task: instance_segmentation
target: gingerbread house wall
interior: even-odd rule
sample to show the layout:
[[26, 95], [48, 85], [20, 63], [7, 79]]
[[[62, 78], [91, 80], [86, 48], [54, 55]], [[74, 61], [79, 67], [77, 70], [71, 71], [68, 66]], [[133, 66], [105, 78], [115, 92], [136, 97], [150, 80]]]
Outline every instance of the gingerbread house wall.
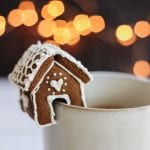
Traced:
[[30, 92], [25, 92], [21, 90], [20, 91], [20, 103], [22, 111], [27, 112], [32, 119], [34, 119], [34, 113], [32, 98]]
[[[35, 94], [35, 107], [37, 111], [37, 116], [35, 116], [39, 124], [42, 125], [47, 124], [52, 122], [52, 114], [50, 107], [48, 103], [47, 97], [51, 95], [62, 95], [67, 94], [69, 97], [72, 105], [83, 106], [83, 99], [80, 82], [74, 77], [69, 73], [69, 70], [64, 70], [63, 65], [62, 67], [60, 63], [54, 62], [53, 66], [51, 67], [49, 71], [44, 77], [41, 83], [38, 88], [37, 92]], [[59, 90], [52, 86], [53, 85], [52, 82], [56, 82], [55, 83], [59, 82], [60, 78], [61, 80], [61, 86], [60, 91], [56, 91]]]

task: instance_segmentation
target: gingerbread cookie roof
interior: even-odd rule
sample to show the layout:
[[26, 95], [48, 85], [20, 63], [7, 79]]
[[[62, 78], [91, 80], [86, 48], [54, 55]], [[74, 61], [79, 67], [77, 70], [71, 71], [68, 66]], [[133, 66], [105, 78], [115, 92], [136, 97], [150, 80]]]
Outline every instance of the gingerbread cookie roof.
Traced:
[[39, 41], [37, 44], [34, 44], [29, 47], [24, 53], [23, 55], [15, 66], [12, 72], [9, 76], [9, 79], [13, 81], [16, 84], [24, 91], [28, 91], [29, 88], [31, 83], [33, 80], [36, 74], [42, 65], [44, 61], [48, 58], [56, 55], [60, 55], [63, 57], [65, 57], [70, 61], [75, 64], [76, 64], [77, 67], [81, 69], [87, 74], [90, 79], [92, 79], [92, 77], [91, 75], [86, 68], [82, 65], [80, 61], [78, 61], [68, 53], [53, 45], [48, 43], [41, 44]]

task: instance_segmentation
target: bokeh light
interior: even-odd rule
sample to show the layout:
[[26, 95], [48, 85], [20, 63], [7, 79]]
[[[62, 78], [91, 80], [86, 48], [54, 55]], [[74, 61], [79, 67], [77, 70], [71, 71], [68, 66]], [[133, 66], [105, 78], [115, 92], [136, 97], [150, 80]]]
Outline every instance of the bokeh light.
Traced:
[[118, 41], [121, 45], [125, 46], [129, 46], [135, 43], [137, 38], [135, 34], [133, 34], [132, 38], [126, 41], [122, 41], [118, 39]]
[[6, 21], [4, 16], [0, 16], [0, 30], [3, 30], [4, 29], [6, 25]]
[[66, 27], [67, 23], [65, 20], [55, 20], [55, 22], [57, 26], [57, 28], [62, 27]]
[[133, 36], [133, 32], [132, 28], [128, 25], [121, 25], [117, 27], [116, 32], [116, 36], [118, 40], [122, 41], [126, 41], [130, 40]]
[[22, 23], [26, 26], [32, 26], [38, 22], [38, 15], [36, 11], [31, 9], [27, 9], [27, 10], [22, 11]]
[[34, 3], [30, 1], [22, 1], [19, 5], [19, 7], [18, 8], [22, 10], [33, 9], [35, 9]]
[[136, 61], [133, 67], [133, 71], [136, 76], [141, 77], [146, 77], [150, 76], [150, 66], [148, 62], [149, 61], [143, 60], [140, 60]]
[[87, 31], [85, 30], [89, 29], [91, 24], [88, 16], [83, 14], [79, 14], [81, 15], [78, 15], [74, 18], [73, 23], [74, 26], [77, 31], [82, 32]]
[[5, 28], [6, 27], [0, 29], [0, 36], [2, 36], [5, 32]]
[[54, 40], [59, 44], [63, 45], [68, 43], [71, 39], [71, 34], [70, 30], [66, 27], [60, 27], [59, 29], [58, 27], [54, 33]]
[[63, 14], [65, 10], [65, 8], [63, 2], [58, 0], [52, 0], [54, 1], [50, 1], [48, 5], [48, 12], [51, 16], [56, 17], [57, 17]]
[[14, 9], [11, 11], [10, 12], [8, 15], [8, 22], [11, 26], [16, 27], [20, 26], [21, 24], [22, 26], [22, 10], [18, 9]]
[[57, 43], [53, 40], [47, 40], [43, 43], [49, 43], [54, 45], [58, 47], [60, 47], [58, 43]]
[[4, 16], [0, 16], [0, 36], [2, 36], [4, 34], [6, 25], [6, 21]]
[[80, 41], [80, 36], [78, 36], [76, 37], [71, 39], [67, 44], [71, 46], [75, 45], [76, 44]]
[[90, 29], [92, 32], [97, 33], [102, 31], [105, 27], [105, 22], [102, 16], [94, 15], [95, 16], [91, 16], [90, 19], [91, 24]]
[[72, 21], [71, 21], [67, 23], [67, 28], [70, 30], [71, 34], [71, 38], [73, 39], [80, 36], [79, 32], [74, 28], [73, 23]]
[[149, 22], [145, 21], [139, 21], [135, 24], [134, 31], [135, 33], [138, 37], [143, 38], [144, 38], [150, 35], [150, 26]]
[[86, 30], [80, 33], [82, 36], [86, 36], [90, 34], [91, 32], [91, 30], [89, 29]]
[[41, 16], [45, 19], [54, 19], [54, 17], [49, 14], [48, 11], [48, 4], [47, 4], [43, 6], [41, 12]]
[[49, 37], [53, 35], [54, 31], [55, 31], [57, 26], [56, 27], [56, 23], [52, 20], [48, 19], [47, 20], [43, 20], [39, 23], [38, 28], [38, 33], [43, 37]]

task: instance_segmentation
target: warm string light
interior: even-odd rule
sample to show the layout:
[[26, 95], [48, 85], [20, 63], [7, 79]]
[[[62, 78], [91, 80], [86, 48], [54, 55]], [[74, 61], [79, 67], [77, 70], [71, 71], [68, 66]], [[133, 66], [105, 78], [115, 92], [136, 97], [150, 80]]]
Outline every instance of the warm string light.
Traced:
[[48, 9], [48, 4], [47, 4], [43, 6], [41, 10], [41, 16], [45, 19], [54, 19], [54, 17], [49, 14]]
[[91, 24], [90, 29], [92, 32], [97, 33], [102, 31], [105, 27], [105, 22], [102, 16], [94, 15], [95, 16], [91, 16], [90, 19]]
[[141, 38], [145, 38], [149, 36], [150, 34], [150, 26], [149, 22], [145, 21], [139, 21], [135, 24], [134, 29], [134, 31], [137, 36]]
[[68, 43], [71, 39], [71, 34], [70, 30], [66, 27], [60, 27], [56, 29], [54, 33], [54, 39], [58, 44], [63, 45]]
[[144, 60], [139, 60], [135, 62], [133, 67], [133, 71], [136, 76], [139, 77], [149, 77], [150, 75], [150, 65], [148, 61]]
[[55, 18], [63, 14], [65, 10], [65, 8], [63, 2], [58, 0], [52, 0], [54, 1], [50, 1], [48, 4], [47, 10], [49, 14]]
[[[72, 45], [79, 42], [81, 36], [86, 36], [93, 32], [94, 33], [98, 33], [105, 29], [105, 22], [102, 16], [95, 15], [89, 17], [88, 15], [84, 14], [79, 14], [75, 16], [73, 20], [68, 22], [64, 20], [57, 19], [57, 17], [61, 16], [64, 12], [65, 11], [65, 7], [63, 2], [59, 0], [53, 0], [48, 3], [42, 7], [41, 11], [41, 15], [45, 20], [40, 21], [38, 25], [38, 32], [42, 37], [47, 38], [53, 36], [54, 40], [56, 39], [58, 43], [59, 44], [63, 45], [64, 44]], [[19, 25], [31, 26], [35, 25], [38, 21], [38, 15], [35, 9], [35, 6], [33, 2], [26, 0], [20, 3], [17, 9], [12, 10], [8, 15], [8, 22], [11, 26], [16, 27], [21, 26]], [[116, 36], [117, 40], [120, 44], [124, 46], [128, 46], [136, 42], [137, 36], [140, 38], [145, 38], [149, 36], [150, 34], [150, 26], [149, 22], [145, 21], [139, 21], [134, 25], [134, 30], [128, 25], [121, 25], [117, 27], [116, 32]], [[5, 28], [1, 27], [2, 25], [0, 27], [1, 28], [0, 34], [1, 35], [5, 32]], [[62, 27], [66, 31], [62, 32]], [[61, 31], [62, 35], [57, 32]], [[63, 37], [66, 36], [66, 39]]]
[[22, 11], [22, 19], [21, 17], [22, 24], [24, 24], [26, 26], [32, 26], [38, 22], [38, 16], [36, 11], [31, 9], [27, 9], [27, 10]]
[[[49, 37], [53, 35], [54, 40], [59, 44], [62, 45], [64, 44], [73, 45], [79, 42], [80, 38], [80, 34], [82, 36], [86, 36], [92, 32], [93, 32], [97, 33], [102, 31], [105, 27], [105, 23], [103, 18], [100, 16], [94, 16], [88, 17], [87, 15], [83, 14], [77, 15], [73, 20], [68, 22], [64, 20], [56, 19], [55, 18], [63, 14], [64, 12], [64, 5], [62, 5], [63, 3], [60, 4], [60, 1], [51, 1], [51, 2], [47, 4], [42, 7], [41, 15], [44, 19], [48, 20], [47, 19], [55, 21], [57, 28], [56, 27], [54, 32], [51, 34], [49, 34], [49, 32], [51, 33], [51, 28], [45, 27], [43, 26], [46, 26], [41, 24], [44, 24], [40, 22], [38, 26], [38, 33], [43, 37]], [[50, 7], [54, 7], [55, 4], [55, 9], [49, 9]], [[95, 19], [99, 20], [97, 21], [99, 22], [95, 23]], [[53, 12], [56, 11], [56, 12], [54, 17]], [[61, 30], [64, 29], [64, 32]], [[57, 12], [62, 12], [60, 13]], [[46, 28], [44, 29], [41, 28]], [[49, 11], [53, 11], [51, 12]]]
[[57, 28], [62, 27], [66, 27], [67, 23], [65, 20], [55, 20], [55, 22], [57, 26]]
[[129, 46], [135, 43], [136, 39], [137, 39], [136, 36], [133, 31], [132, 27], [128, 25], [121, 25], [117, 27], [116, 31], [115, 35], [116, 34], [117, 41], [123, 46]]
[[24, 1], [20, 2], [20, 3], [18, 7], [19, 9], [24, 10], [31, 9], [35, 9], [34, 3], [30, 1]]
[[56, 21], [54, 21], [50, 19], [46, 19], [48, 20], [44, 20], [40, 21], [39, 25], [38, 26], [38, 32], [41, 36], [46, 38], [51, 37], [54, 33], [55, 29], [56, 31], [57, 26], [55, 22]]
[[18, 9], [15, 9], [11, 11], [10, 12], [8, 15], [8, 22], [11, 26], [16, 27], [21, 26], [19, 25], [32, 26], [38, 22], [38, 15], [35, 9], [35, 8], [34, 4], [30, 1], [24, 1], [20, 3], [18, 7]]
[[130, 28], [132, 27], [128, 25], [121, 25], [117, 27], [116, 32], [116, 36], [117, 40], [121, 45], [126, 46], [130, 46], [128, 45], [134, 44], [137, 38], [136, 36], [138, 36], [140, 38], [145, 38], [149, 36], [150, 34], [150, 25], [148, 21], [139, 21], [135, 24], [134, 29]]
[[129, 46], [135, 43], [135, 42], [137, 38], [134, 34], [133, 34], [132, 38], [128, 40], [124, 41], [122, 41], [118, 39], [116, 40], [123, 46]]
[[126, 25], [121, 25], [117, 27], [116, 31], [116, 35], [117, 39], [119, 39], [121, 41], [126, 41], [130, 40], [133, 36], [133, 31], [131, 27], [132, 26]]
[[79, 14], [81, 15], [78, 15], [74, 18], [73, 23], [74, 26], [77, 31], [82, 32], [83, 32], [89, 29], [91, 25], [90, 21], [88, 16], [84, 14]]
[[4, 17], [5, 16], [0, 16], [0, 36], [4, 34], [6, 25], [6, 21]]
[[11, 26], [16, 27], [20, 26], [21, 24], [22, 26], [22, 10], [18, 9], [13, 9], [15, 10], [10, 11], [8, 15], [8, 22]]

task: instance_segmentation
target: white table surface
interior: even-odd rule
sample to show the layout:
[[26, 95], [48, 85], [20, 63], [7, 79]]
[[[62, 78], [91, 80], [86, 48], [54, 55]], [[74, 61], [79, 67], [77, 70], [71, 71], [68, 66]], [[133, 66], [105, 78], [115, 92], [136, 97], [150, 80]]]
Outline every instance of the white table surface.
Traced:
[[7, 79], [0, 78], [0, 150], [43, 150], [42, 139], [42, 134], [41, 129], [37, 127], [34, 121], [28, 117], [26, 113], [21, 112], [20, 106], [18, 100], [19, 102], [18, 92], [14, 85], [10, 84]]

